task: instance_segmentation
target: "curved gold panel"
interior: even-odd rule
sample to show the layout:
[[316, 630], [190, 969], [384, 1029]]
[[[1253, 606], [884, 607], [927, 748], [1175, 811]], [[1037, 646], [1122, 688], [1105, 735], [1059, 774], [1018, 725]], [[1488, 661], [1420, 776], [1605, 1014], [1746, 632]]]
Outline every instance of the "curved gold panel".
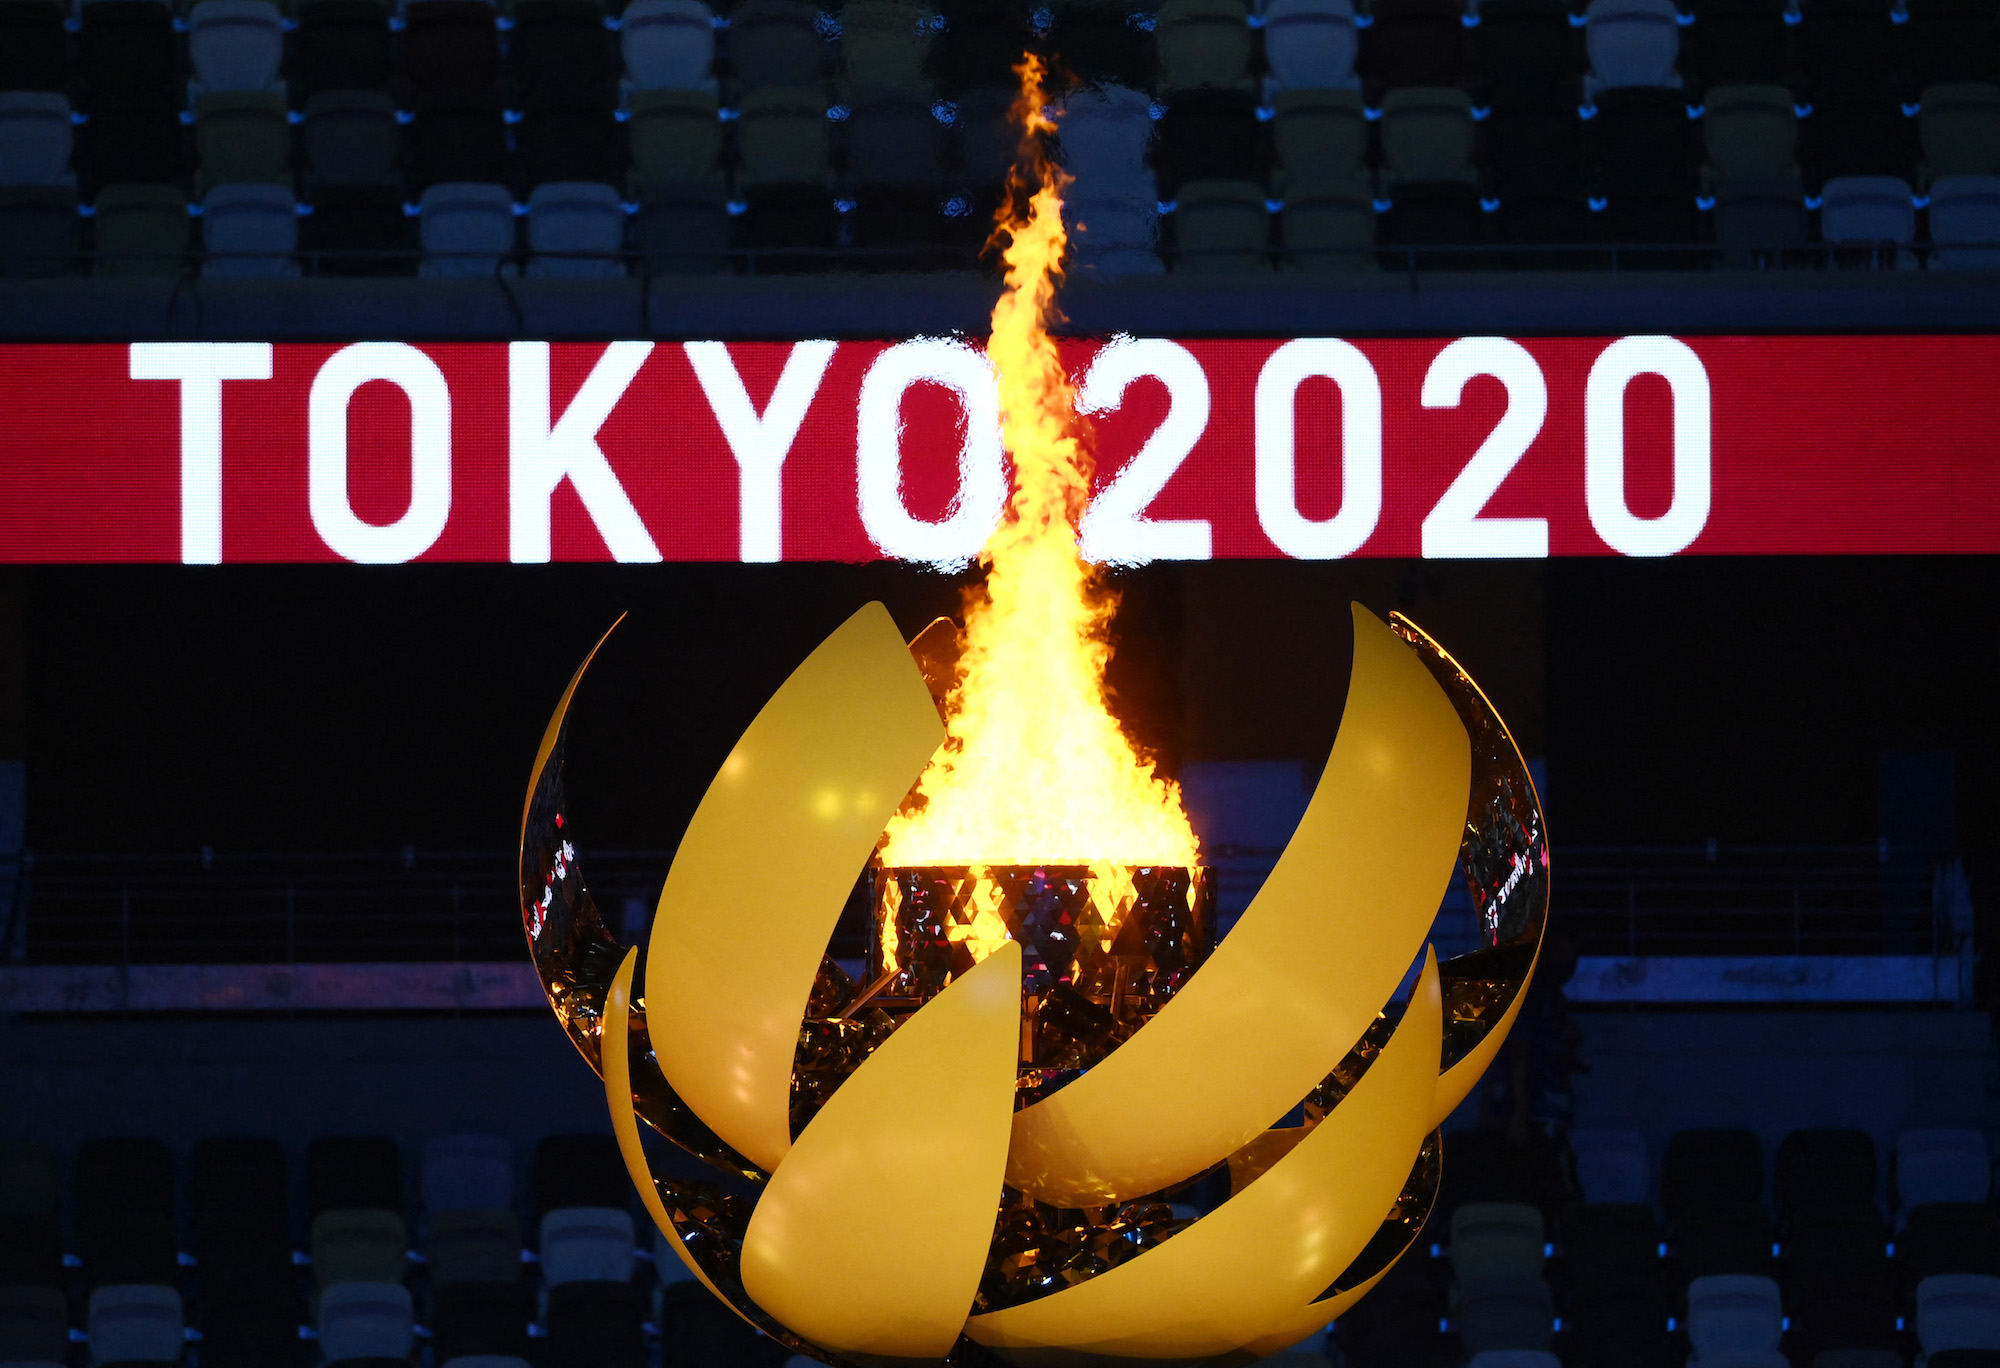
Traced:
[[[1441, 1000], [1435, 954], [1430, 953], [1406, 1013], [1380, 1056], [1337, 1108], [1256, 1182], [1169, 1241], [1084, 1283], [1032, 1303], [971, 1318], [967, 1334], [1008, 1357], [1030, 1361], [1052, 1348], [1129, 1359], [1173, 1360], [1222, 1355], [1286, 1334], [1305, 1321], [1293, 1339], [1333, 1317], [1315, 1301], [1375, 1235], [1402, 1189], [1425, 1137], [1442, 1038]], [[1200, 1111], [1201, 1093], [1181, 1093], [1181, 1105]]]
[[1016, 1115], [1007, 1182], [1054, 1206], [1098, 1206], [1159, 1190], [1217, 1163], [1266, 1129], [1318, 1083], [1358, 1039], [1422, 947], [1451, 873], [1464, 825], [1470, 760], [1468, 737], [1448, 698], [1409, 646], [1357, 603], [1351, 680], [1339, 734], [1304, 818], [1249, 909], [1203, 967], [1160, 1013], [1108, 1058], [1061, 1091]]
[[842, 1354], [913, 1359], [940, 1359], [956, 1341], [981, 1278], [1005, 1166], [1020, 1032], [1020, 948], [1007, 941], [908, 1020], [844, 1082], [793, 1144], [758, 1201], [742, 1248], [741, 1275], [750, 1298], [796, 1333]]
[[789, 1150], [789, 1090], [798, 1032], [816, 973], [837, 917], [886, 823], [945, 737], [925, 682], [885, 607], [874, 602], [852, 616], [808, 657], [761, 710], [723, 764], [687, 828], [664, 885], [649, 941], [647, 1023], [660, 1069], [681, 1098], [722, 1140], [768, 1171]]

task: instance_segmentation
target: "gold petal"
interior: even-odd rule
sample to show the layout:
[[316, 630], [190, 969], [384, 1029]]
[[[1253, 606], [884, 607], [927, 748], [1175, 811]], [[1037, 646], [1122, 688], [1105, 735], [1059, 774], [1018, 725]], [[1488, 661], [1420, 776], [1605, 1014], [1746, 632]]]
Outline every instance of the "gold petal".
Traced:
[[1159, 1190], [1221, 1161], [1262, 1132], [1314, 1087], [1353, 1045], [1419, 953], [1450, 877], [1464, 824], [1470, 764], [1469, 740], [1448, 698], [1410, 647], [1356, 603], [1351, 681], [1340, 731], [1306, 814], [1254, 902], [1205, 965], [1154, 1019], [1104, 1061], [1051, 1097], [1016, 1114], [1007, 1182], [1047, 1203], [1069, 1207], [1102, 1205]]
[[1442, 1035], [1441, 1001], [1435, 955], [1429, 952], [1408, 1009], [1381, 1055], [1341, 1104], [1255, 1183], [1167, 1242], [1091, 1280], [1035, 1302], [972, 1318], [966, 1330], [977, 1341], [1025, 1363], [1055, 1349], [1131, 1359], [1169, 1360], [1224, 1355], [1298, 1329], [1295, 1340], [1322, 1314], [1315, 1300], [1373, 1238], [1400, 1192], [1426, 1136]]
[[837, 1352], [874, 1358], [939, 1359], [956, 1342], [981, 1278], [1003, 1176], [1011, 1120], [1020, 1027], [1020, 949], [1007, 941], [903, 1024], [844, 1082], [793, 1145], [757, 1203], [744, 1241], [741, 1269], [745, 1289], [760, 1307], [799, 1335]]
[[664, 885], [649, 941], [647, 1022], [661, 1071], [679, 1095], [722, 1140], [768, 1171], [788, 1150], [790, 1081], [800, 1022], [833, 925], [888, 820], [943, 740], [943, 729], [921, 675], [885, 607], [875, 602], [861, 609], [812, 653], [761, 710], [723, 764], [687, 828]]

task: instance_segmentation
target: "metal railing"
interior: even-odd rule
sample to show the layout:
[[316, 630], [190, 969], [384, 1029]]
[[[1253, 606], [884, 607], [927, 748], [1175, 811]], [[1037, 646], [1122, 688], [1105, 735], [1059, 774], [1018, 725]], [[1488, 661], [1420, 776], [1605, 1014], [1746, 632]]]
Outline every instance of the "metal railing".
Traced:
[[[65, 964], [500, 961], [523, 955], [512, 854], [502, 852], [432, 852], [409, 849], [369, 853], [116, 855], [27, 853], [21, 858], [0, 958], [15, 962]], [[1970, 936], [1970, 910], [1962, 888], [1924, 857], [1885, 846], [1692, 845], [1558, 848], [1552, 869], [1554, 913], [1585, 955], [1946, 955], [1962, 951]], [[629, 942], [641, 938], [672, 855], [662, 851], [585, 851], [585, 875], [607, 922]], [[1225, 886], [1245, 899], [1277, 857], [1277, 850], [1224, 850], [1211, 853]], [[836, 953], [858, 953], [865, 931], [852, 908], [836, 934]], [[1439, 919], [1445, 936], [1455, 903], [1449, 897]], [[11, 872], [0, 862], [0, 888]]]

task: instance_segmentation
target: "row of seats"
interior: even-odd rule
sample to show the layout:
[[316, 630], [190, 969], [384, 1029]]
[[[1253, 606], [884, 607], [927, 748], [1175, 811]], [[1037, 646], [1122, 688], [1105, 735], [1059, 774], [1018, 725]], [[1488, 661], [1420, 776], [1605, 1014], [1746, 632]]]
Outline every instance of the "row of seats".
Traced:
[[[275, 1140], [225, 1139], [203, 1142], [192, 1155], [184, 1242], [169, 1152], [154, 1140], [99, 1140], [78, 1150], [72, 1205], [76, 1256], [62, 1253], [62, 1173], [48, 1150], [25, 1145], [0, 1151], [0, 1363], [59, 1364], [75, 1332], [89, 1342], [93, 1363], [175, 1363], [186, 1341], [198, 1343], [201, 1368], [279, 1368], [299, 1362], [302, 1346], [326, 1364], [407, 1362], [420, 1338], [434, 1364], [486, 1368], [525, 1361], [533, 1338], [545, 1368], [643, 1368], [650, 1330], [672, 1361], [738, 1361], [770, 1368], [784, 1355], [713, 1301], [663, 1240], [637, 1250], [625, 1168], [609, 1136], [552, 1136], [537, 1145], [525, 1206], [538, 1238], [524, 1249], [511, 1148], [498, 1137], [457, 1136], [427, 1143], [421, 1161], [419, 1241], [408, 1238], [400, 1154], [387, 1138], [330, 1138], [310, 1145], [305, 1166], [306, 1247], [296, 1251], [286, 1156]], [[85, 1290], [80, 1332], [72, 1331], [71, 1282]], [[660, 1273], [651, 1292], [635, 1277], [650, 1262]]]
[[1655, 1180], [1642, 1138], [1626, 1132], [1585, 1131], [1573, 1136], [1574, 1175], [1583, 1199], [1545, 1209], [1518, 1199], [1504, 1141], [1484, 1132], [1447, 1136], [1445, 1174], [1427, 1258], [1407, 1257], [1374, 1293], [1340, 1320], [1335, 1331], [1352, 1368], [1438, 1364], [1460, 1351], [1477, 1364], [1566, 1364], [1574, 1368], [1660, 1368], [1685, 1356], [1695, 1368], [1903, 1368], [1913, 1351], [1943, 1368], [1955, 1353], [2000, 1355], [2000, 1215], [1991, 1204], [1991, 1166], [1983, 1136], [1964, 1130], [1919, 1130], [1900, 1136], [1887, 1190], [1893, 1225], [1876, 1201], [1881, 1185], [1873, 1142], [1860, 1131], [1796, 1131], [1779, 1145], [1772, 1171], [1772, 1206], [1765, 1206], [1765, 1159], [1756, 1136], [1743, 1130], [1684, 1131], [1671, 1139]]

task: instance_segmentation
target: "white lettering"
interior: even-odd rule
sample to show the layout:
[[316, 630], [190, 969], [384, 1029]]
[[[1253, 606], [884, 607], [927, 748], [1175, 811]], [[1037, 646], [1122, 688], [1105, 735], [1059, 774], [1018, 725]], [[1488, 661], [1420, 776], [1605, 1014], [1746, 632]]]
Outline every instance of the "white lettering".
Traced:
[[1542, 429], [1548, 406], [1547, 386], [1539, 365], [1525, 348], [1508, 338], [1471, 337], [1454, 340], [1441, 351], [1425, 376], [1420, 401], [1427, 408], [1456, 408], [1461, 404], [1465, 385], [1476, 375], [1490, 375], [1502, 381], [1509, 405], [1496, 425], [1425, 519], [1421, 528], [1422, 555], [1427, 558], [1545, 558], [1548, 554], [1548, 524], [1545, 518], [1484, 518], [1479, 515]]
[[[1255, 502], [1261, 526], [1280, 551], [1297, 559], [1344, 558], [1360, 548], [1377, 526], [1382, 505], [1382, 399], [1378, 377], [1364, 353], [1343, 340], [1301, 338], [1282, 344], [1266, 362], [1257, 380], [1254, 397], [1255, 449]], [[1341, 394], [1340, 464], [1342, 497], [1338, 513], [1325, 520], [1308, 519], [1298, 510], [1295, 408], [1298, 389], [1307, 378], [1333, 379]]]
[[[985, 355], [960, 341], [919, 339], [892, 345], [877, 358], [862, 380], [857, 409], [857, 490], [860, 515], [868, 535], [886, 555], [905, 560], [943, 564], [964, 561], [977, 554], [1003, 513], [1007, 492], [996, 385]], [[901, 400], [910, 386], [923, 381], [942, 385], [958, 393], [967, 418], [960, 454], [958, 489], [946, 517], [934, 524], [912, 516], [903, 497]]]
[[762, 417], [758, 415], [725, 344], [717, 341], [694, 341], [683, 344], [686, 355], [739, 467], [739, 559], [744, 562], [774, 562], [782, 559], [782, 467], [837, 348], [833, 341], [804, 341], [794, 344]]
[[[451, 399], [444, 376], [429, 356], [405, 343], [372, 342], [348, 345], [328, 358], [314, 378], [308, 398], [308, 493], [311, 520], [325, 544], [344, 558], [358, 563], [400, 563], [415, 559], [434, 544], [446, 525], [451, 507]], [[410, 405], [411, 492], [409, 505], [402, 516], [388, 525], [369, 524], [353, 512], [348, 476], [348, 409], [358, 387], [376, 380], [390, 383], [402, 390]]]
[[223, 380], [269, 380], [273, 372], [273, 349], [270, 343], [133, 343], [129, 352], [129, 376], [135, 380], [174, 380], [180, 382], [181, 558], [185, 564], [219, 564], [222, 558], [221, 415]]
[[[1595, 530], [1612, 549], [1627, 556], [1666, 556], [1684, 550], [1703, 530], [1711, 507], [1711, 389], [1705, 369], [1694, 351], [1675, 337], [1633, 335], [1610, 343], [1593, 364], [1585, 386], [1585, 488], [1587, 513]], [[1665, 377], [1672, 395], [1672, 452], [1673, 492], [1668, 510], [1656, 519], [1634, 517], [1626, 499], [1625, 394], [1631, 380], [1642, 373]]]
[[1212, 556], [1212, 524], [1202, 519], [1156, 520], [1146, 517], [1146, 508], [1157, 498], [1204, 432], [1210, 415], [1210, 389], [1200, 362], [1183, 346], [1170, 340], [1118, 337], [1096, 354], [1079, 390], [1077, 405], [1087, 415], [1119, 408], [1130, 385], [1142, 377], [1158, 378], [1168, 389], [1169, 407], [1165, 418], [1108, 486], [1093, 499], [1084, 514], [1079, 531], [1081, 554], [1092, 561], [1137, 564], [1156, 559], [1205, 560]]
[[557, 487], [568, 478], [614, 559], [623, 562], [660, 562], [661, 554], [597, 442], [597, 434], [651, 352], [652, 342], [626, 341], [609, 344], [560, 418], [551, 425], [550, 348], [547, 342], [509, 343], [509, 554], [515, 563], [543, 563], [551, 559], [551, 500]]

